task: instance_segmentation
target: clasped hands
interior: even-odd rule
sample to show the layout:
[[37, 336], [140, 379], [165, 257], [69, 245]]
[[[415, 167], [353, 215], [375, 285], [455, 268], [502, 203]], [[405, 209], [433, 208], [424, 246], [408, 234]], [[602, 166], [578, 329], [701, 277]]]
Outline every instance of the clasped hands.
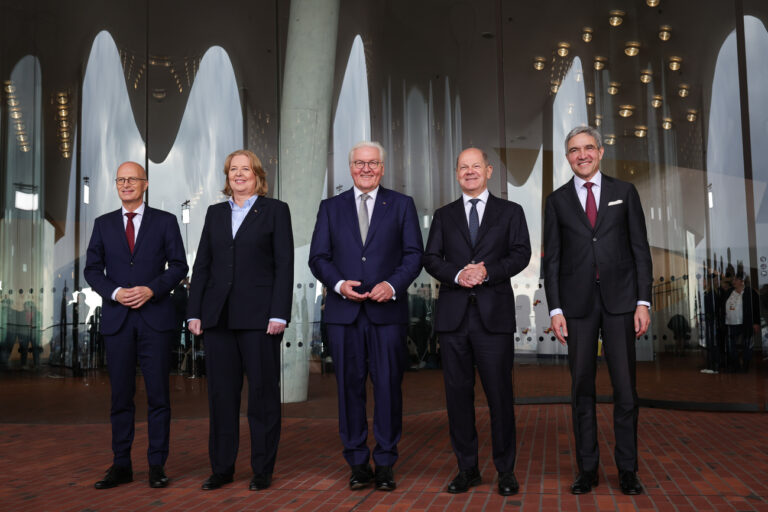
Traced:
[[468, 288], [473, 288], [473, 287], [483, 283], [486, 279], [488, 275], [487, 270], [484, 265], [484, 261], [479, 263], [473, 263], [467, 264], [459, 274], [458, 277], [458, 284], [463, 287]]
[[149, 287], [143, 286], [135, 286], [137, 287], [125, 288], [120, 288], [114, 297], [120, 304], [133, 309], [137, 309], [144, 305], [147, 301], [153, 297], [154, 293]]
[[372, 290], [361, 294], [355, 291], [353, 288], [361, 285], [361, 282], [352, 280], [346, 280], [341, 285], [340, 289], [341, 295], [350, 300], [357, 302], [361, 302], [368, 299], [378, 302], [386, 302], [392, 299], [393, 295], [394, 295], [392, 287], [386, 282], [381, 282], [374, 286]]

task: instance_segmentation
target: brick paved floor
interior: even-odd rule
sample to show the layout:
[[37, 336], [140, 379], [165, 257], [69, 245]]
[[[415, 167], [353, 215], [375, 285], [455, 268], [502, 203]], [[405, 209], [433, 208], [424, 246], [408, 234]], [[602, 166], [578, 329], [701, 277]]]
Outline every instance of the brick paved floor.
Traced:
[[486, 407], [479, 407], [477, 421], [480, 440], [483, 484], [460, 496], [442, 492], [456, 468], [448, 437], [447, 420], [443, 411], [410, 414], [405, 420], [400, 459], [395, 469], [399, 489], [389, 494], [370, 490], [352, 492], [347, 489], [348, 471], [342, 458], [335, 420], [324, 418], [285, 418], [273, 486], [268, 491], [250, 492], [245, 418], [241, 422], [241, 450], [234, 483], [216, 491], [202, 492], [198, 487], [208, 475], [206, 418], [173, 420], [172, 443], [167, 468], [172, 483], [165, 489], [150, 489], [146, 482], [146, 424], [137, 425], [134, 455], [135, 482], [111, 490], [97, 491], [92, 486], [110, 464], [109, 429], [107, 423], [49, 424], [0, 423], [0, 469], [4, 484], [0, 489], [0, 511], [124, 511], [347, 510], [365, 511], [490, 510], [549, 510], [578, 511], [626, 510], [691, 511], [716, 510], [768, 510], [768, 415], [751, 413], [716, 413], [642, 409], [640, 416], [640, 477], [648, 493], [633, 498], [622, 495], [618, 489], [612, 459], [611, 405], [598, 405], [601, 453], [600, 484], [592, 494], [576, 497], [567, 492], [575, 471], [568, 405], [518, 405], [518, 458], [516, 472], [522, 486], [520, 495], [504, 499], [495, 493], [496, 475], [490, 457], [489, 416]]

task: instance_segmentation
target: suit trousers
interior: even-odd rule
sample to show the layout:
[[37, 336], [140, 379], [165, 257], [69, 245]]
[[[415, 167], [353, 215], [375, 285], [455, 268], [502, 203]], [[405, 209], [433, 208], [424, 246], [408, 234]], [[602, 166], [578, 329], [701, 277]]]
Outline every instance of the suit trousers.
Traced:
[[134, 437], [136, 374], [137, 360], [145, 383], [148, 406], [148, 460], [150, 465], [164, 465], [168, 456], [169, 448], [170, 420], [169, 372], [172, 331], [164, 332], [155, 331], [145, 322], [138, 311], [132, 309], [128, 313], [121, 328], [116, 334], [104, 336], [106, 348], [107, 363], [111, 386], [111, 408], [110, 417], [112, 429], [112, 446], [114, 457], [113, 463], [118, 466], [127, 467], [131, 466], [131, 448]]
[[478, 439], [475, 423], [475, 408], [474, 393], [476, 365], [490, 409], [493, 461], [498, 472], [514, 471], [516, 452], [516, 429], [512, 375], [514, 360], [514, 338], [512, 333], [491, 333], [483, 325], [477, 305], [471, 301], [457, 331], [439, 333], [451, 443], [457, 458], [459, 470], [468, 470], [478, 466]]
[[402, 433], [402, 400], [401, 385], [407, 358], [406, 341], [406, 324], [373, 324], [362, 310], [352, 324], [327, 324], [327, 330], [337, 383], [339, 411], [339, 432], [344, 447], [343, 454], [349, 465], [368, 464], [371, 452], [367, 445], [368, 427], [366, 409], [366, 383], [369, 372], [373, 386], [374, 402], [374, 434], [376, 445], [373, 451], [373, 460], [377, 466], [394, 465], [398, 457], [397, 445]]
[[254, 474], [273, 474], [281, 428], [280, 379], [280, 343], [282, 335], [268, 335], [265, 330], [234, 330], [226, 328], [214, 327], [205, 330], [204, 337], [209, 406], [209, 455], [213, 473], [233, 476], [239, 445], [240, 406], [244, 371], [248, 381], [248, 393], [247, 414], [250, 432], [251, 452], [251, 467]]
[[636, 389], [636, 363], [634, 321], [634, 312], [622, 314], [610, 314], [603, 305], [598, 282], [595, 283], [594, 303], [586, 317], [566, 318], [568, 330], [568, 358], [572, 381], [572, 414], [577, 460], [579, 471], [593, 471], [598, 469], [599, 461], [596, 410], [596, 388], [595, 384], [598, 338], [602, 334], [602, 350], [608, 367], [613, 389], [613, 417], [615, 441], [614, 460], [619, 471], [637, 471], [637, 438], [638, 404]]

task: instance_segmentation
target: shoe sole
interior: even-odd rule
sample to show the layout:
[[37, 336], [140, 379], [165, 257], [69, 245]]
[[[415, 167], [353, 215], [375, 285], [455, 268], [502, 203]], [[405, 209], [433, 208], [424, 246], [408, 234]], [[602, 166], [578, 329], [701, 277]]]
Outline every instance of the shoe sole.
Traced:
[[396, 489], [396, 485], [391, 486], [387, 484], [381, 485], [377, 484], [376, 487], [377, 490], [382, 491], [388, 492], [393, 491]]
[[359, 490], [367, 487], [370, 486], [371, 482], [367, 482], [361, 482], [354, 484], [350, 484], [350, 489], [353, 490]]
[[598, 487], [599, 481], [595, 481], [590, 487], [589, 490], [584, 491], [571, 489], [571, 494], [576, 495], [589, 494], [594, 488]]

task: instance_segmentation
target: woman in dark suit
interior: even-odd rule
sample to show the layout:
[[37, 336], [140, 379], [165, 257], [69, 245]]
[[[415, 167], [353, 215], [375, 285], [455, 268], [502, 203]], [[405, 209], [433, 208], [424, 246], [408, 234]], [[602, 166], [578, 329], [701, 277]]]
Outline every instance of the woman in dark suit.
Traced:
[[266, 174], [257, 155], [247, 150], [238, 150], [226, 157], [224, 172], [226, 176], [224, 192], [231, 199], [208, 208], [193, 270], [188, 308], [189, 330], [196, 335], [205, 334], [206, 364], [210, 417], [209, 452], [213, 473], [202, 485], [203, 490], [216, 489], [232, 481], [238, 449], [240, 401], [244, 371], [248, 379], [248, 420], [250, 429], [252, 477], [249, 490], [261, 490], [270, 486], [275, 462], [281, 423], [280, 398], [280, 342], [291, 313], [293, 278], [293, 241], [289, 207], [283, 202], [266, 197], [267, 189]]

